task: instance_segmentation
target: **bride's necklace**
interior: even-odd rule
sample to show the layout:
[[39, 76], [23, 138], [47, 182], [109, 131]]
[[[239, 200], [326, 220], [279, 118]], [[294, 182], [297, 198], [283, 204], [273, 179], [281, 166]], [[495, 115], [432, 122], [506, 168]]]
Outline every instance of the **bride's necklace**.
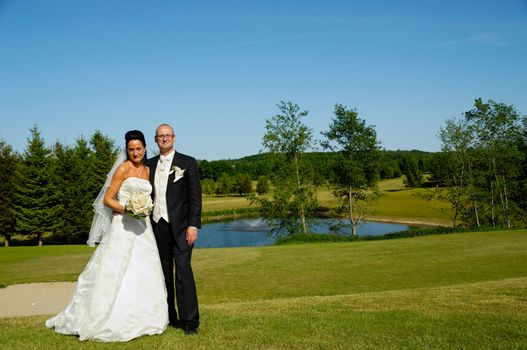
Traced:
[[142, 170], [143, 170], [143, 166], [141, 165], [140, 164], [139, 168], [138, 168], [134, 166], [134, 167], [139, 178], [141, 178]]

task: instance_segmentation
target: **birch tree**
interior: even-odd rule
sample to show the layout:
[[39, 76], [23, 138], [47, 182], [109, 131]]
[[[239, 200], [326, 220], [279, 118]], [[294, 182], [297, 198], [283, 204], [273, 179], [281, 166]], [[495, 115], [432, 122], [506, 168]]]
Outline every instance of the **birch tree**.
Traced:
[[290, 102], [281, 101], [278, 105], [280, 112], [266, 121], [266, 132], [263, 137], [262, 144], [267, 150], [273, 154], [273, 168], [271, 178], [273, 186], [272, 198], [252, 197], [252, 200], [260, 204], [260, 210], [265, 219], [271, 224], [272, 234], [279, 235], [301, 233], [308, 233], [318, 207], [318, 202], [316, 198], [314, 189], [310, 181], [306, 176], [303, 155], [312, 145], [312, 130], [301, 121], [308, 115], [308, 111], [301, 111], [299, 106]]
[[333, 183], [334, 188], [333, 193], [340, 201], [340, 209], [347, 212], [352, 234], [355, 237], [357, 228], [364, 220], [369, 208], [379, 196], [377, 185], [379, 178], [379, 146], [375, 130], [373, 126], [366, 125], [366, 122], [358, 117], [358, 112], [354, 109], [350, 109], [340, 104], [336, 104], [333, 117], [328, 131], [321, 133], [327, 138], [322, 144], [324, 148], [339, 152], [340, 158], [333, 165], [334, 178]]

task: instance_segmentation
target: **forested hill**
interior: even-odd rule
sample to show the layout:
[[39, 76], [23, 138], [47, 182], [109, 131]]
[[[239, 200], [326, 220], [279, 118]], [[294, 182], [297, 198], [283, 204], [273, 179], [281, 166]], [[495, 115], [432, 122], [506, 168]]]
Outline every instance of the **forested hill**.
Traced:
[[[199, 160], [200, 175], [201, 179], [209, 179], [216, 181], [224, 174], [232, 176], [240, 174], [245, 174], [255, 180], [260, 176], [269, 176], [272, 172], [272, 160], [273, 155], [269, 153], [261, 153], [241, 158], [211, 161], [203, 160]], [[426, 173], [432, 172], [433, 164], [433, 160], [437, 153], [414, 150], [381, 150], [380, 171], [380, 178], [385, 179], [398, 177], [405, 173], [409, 167], [417, 167], [421, 172]], [[333, 152], [310, 152], [303, 155], [304, 159], [309, 166], [307, 170], [312, 177], [315, 183], [321, 183], [330, 176], [328, 164], [336, 159], [337, 153]]]

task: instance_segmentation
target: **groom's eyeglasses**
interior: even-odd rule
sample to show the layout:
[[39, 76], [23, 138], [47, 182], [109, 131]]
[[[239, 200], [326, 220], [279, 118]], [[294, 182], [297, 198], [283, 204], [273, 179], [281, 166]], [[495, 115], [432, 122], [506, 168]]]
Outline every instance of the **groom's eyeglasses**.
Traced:
[[173, 137], [175, 135], [171, 134], [165, 134], [161, 135], [156, 135], [155, 137], [158, 139], [169, 139]]

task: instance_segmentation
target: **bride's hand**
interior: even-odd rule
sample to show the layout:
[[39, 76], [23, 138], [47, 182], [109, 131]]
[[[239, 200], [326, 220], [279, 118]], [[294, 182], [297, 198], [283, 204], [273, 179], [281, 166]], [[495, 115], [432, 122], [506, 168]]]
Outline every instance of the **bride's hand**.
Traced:
[[115, 216], [124, 214], [126, 210], [125, 206], [123, 206], [123, 210], [122, 211], [112, 210], [112, 215]]

